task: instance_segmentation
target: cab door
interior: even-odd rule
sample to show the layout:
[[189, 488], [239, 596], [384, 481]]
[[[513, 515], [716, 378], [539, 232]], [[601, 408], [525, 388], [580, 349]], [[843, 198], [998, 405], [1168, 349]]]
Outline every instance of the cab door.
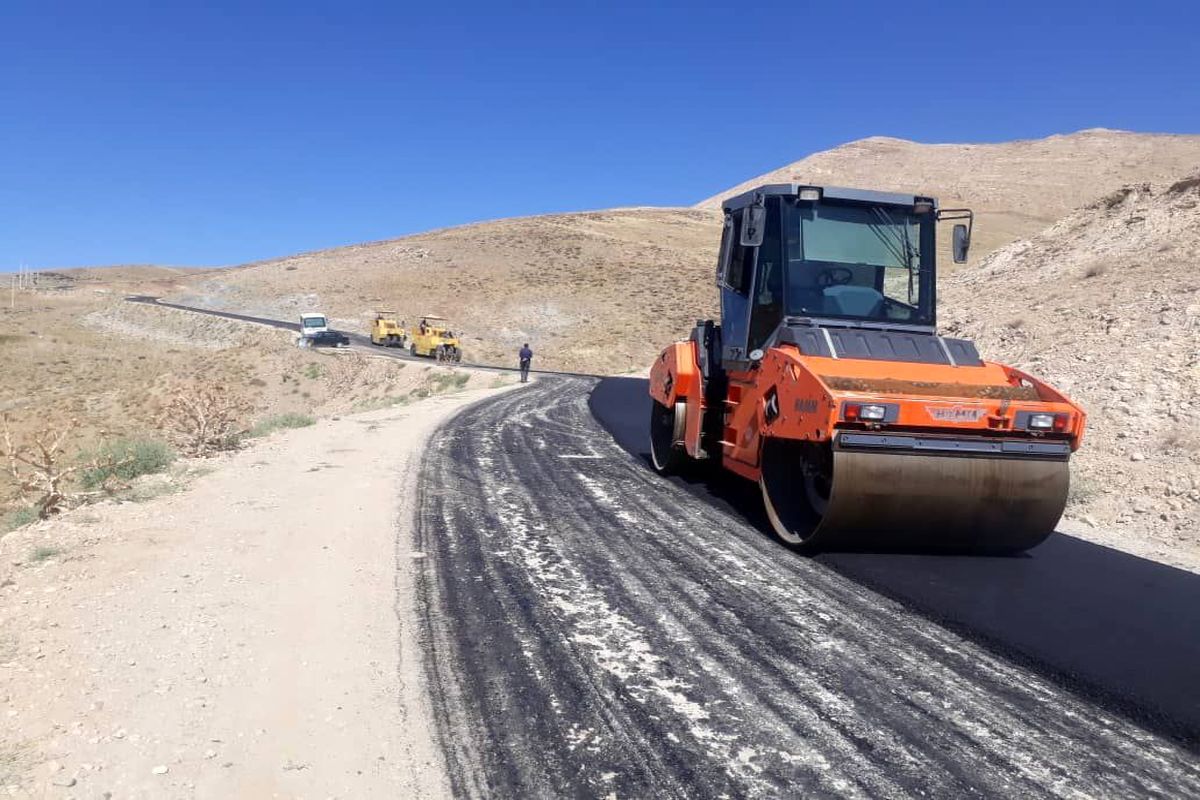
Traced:
[[751, 304], [750, 299], [757, 248], [741, 245], [742, 217], [741, 212], [735, 211], [727, 214], [722, 239], [718, 284], [721, 292], [722, 364], [726, 370], [737, 371], [745, 369], [749, 365], [748, 352], [749, 319]]

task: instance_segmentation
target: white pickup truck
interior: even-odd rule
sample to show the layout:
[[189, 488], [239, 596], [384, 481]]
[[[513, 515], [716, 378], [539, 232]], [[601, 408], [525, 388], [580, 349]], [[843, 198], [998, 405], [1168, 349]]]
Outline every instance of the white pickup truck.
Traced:
[[324, 314], [316, 312], [306, 312], [300, 314], [299, 330], [300, 334], [297, 340], [297, 345], [301, 347], [316, 347], [321, 346], [348, 347], [350, 343], [349, 337], [329, 328], [327, 319]]

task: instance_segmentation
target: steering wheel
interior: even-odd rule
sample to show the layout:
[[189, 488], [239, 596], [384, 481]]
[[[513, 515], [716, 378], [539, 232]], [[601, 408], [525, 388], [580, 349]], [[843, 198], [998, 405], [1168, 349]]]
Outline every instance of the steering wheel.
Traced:
[[848, 284], [853, 280], [854, 274], [852, 270], [844, 267], [837, 267], [824, 270], [816, 275], [816, 284], [821, 287], [827, 287]]

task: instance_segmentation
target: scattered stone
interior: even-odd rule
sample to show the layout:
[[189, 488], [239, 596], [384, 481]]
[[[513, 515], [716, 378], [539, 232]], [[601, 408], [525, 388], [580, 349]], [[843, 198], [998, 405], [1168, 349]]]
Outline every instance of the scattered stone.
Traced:
[[1145, 455], [1139, 452], [1135, 452], [1130, 455], [1130, 460], [1134, 462], [1140, 462], [1145, 460]]
[[66, 776], [55, 778], [52, 782], [53, 786], [66, 787], [73, 787], [78, 781], [73, 777], [67, 777]]
[[157, 775], [163, 775], [169, 773], [169, 768], [165, 765], [158, 765], [151, 770], [152, 774]]

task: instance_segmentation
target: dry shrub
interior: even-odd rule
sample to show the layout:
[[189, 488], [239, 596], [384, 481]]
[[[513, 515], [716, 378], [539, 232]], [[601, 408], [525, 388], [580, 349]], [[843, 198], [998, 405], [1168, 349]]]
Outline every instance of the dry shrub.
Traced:
[[1110, 210], [1123, 203], [1135, 190], [1133, 186], [1125, 186], [1093, 202], [1091, 207], [1096, 208], [1102, 208]]
[[1200, 188], [1200, 175], [1196, 175], [1179, 181], [1173, 184], [1168, 188], [1167, 193], [1171, 195], [1182, 193], [1192, 189]]
[[1161, 444], [1164, 450], [1189, 454], [1200, 453], [1200, 434], [1189, 428], [1174, 428], [1167, 431], [1162, 437]]
[[224, 385], [208, 383], [195, 384], [179, 385], [170, 390], [166, 407], [160, 418], [160, 423], [179, 449], [188, 456], [205, 457], [224, 451], [237, 449], [247, 429], [245, 421], [254, 409], [247, 400], [232, 393]]
[[46, 519], [58, 513], [87, 496], [102, 493], [110, 493], [118, 487], [115, 477], [98, 483], [99, 492], [78, 492], [69, 490], [79, 471], [100, 471], [114, 477], [123, 465], [117, 457], [110, 454], [68, 464], [65, 452], [80, 427], [78, 420], [73, 419], [58, 425], [49, 425], [15, 442], [7, 414], [0, 418], [3, 435], [0, 456], [8, 461], [8, 470], [17, 488], [14, 499], [26, 503], [32, 499], [39, 518]]

